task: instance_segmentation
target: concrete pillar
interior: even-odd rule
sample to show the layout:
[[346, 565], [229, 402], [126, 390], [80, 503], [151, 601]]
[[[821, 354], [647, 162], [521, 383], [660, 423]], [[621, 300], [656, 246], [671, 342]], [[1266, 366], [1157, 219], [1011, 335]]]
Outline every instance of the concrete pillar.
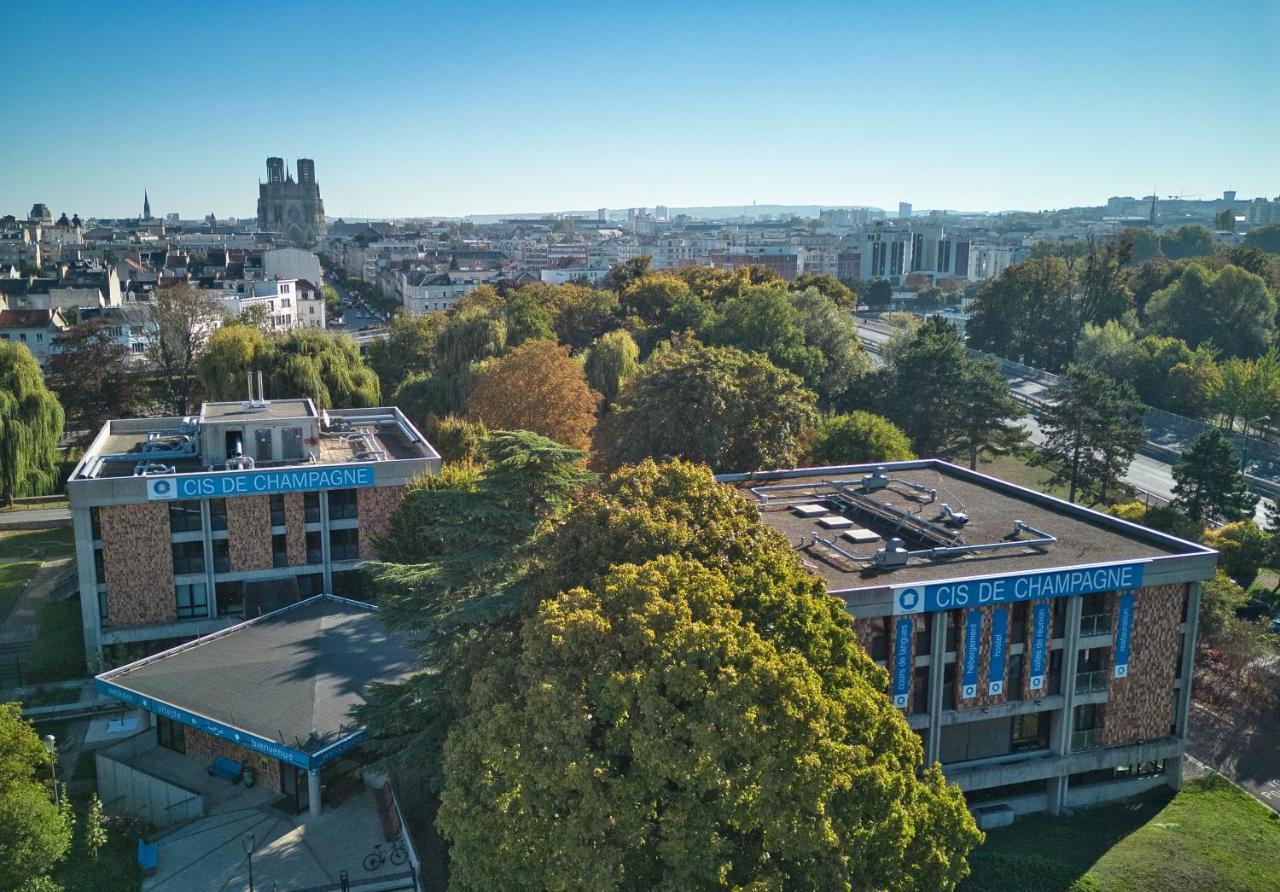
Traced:
[[932, 616], [932, 626], [930, 639], [929, 694], [928, 700], [929, 722], [925, 760], [930, 765], [940, 759], [941, 716], [945, 701], [945, 693], [943, 689], [945, 666], [946, 632], [946, 612], [934, 612]]
[[322, 810], [321, 793], [321, 784], [320, 769], [313, 768], [308, 771], [308, 801], [309, 805], [308, 812], [309, 816], [319, 816]]
[[1073, 715], [1083, 597], [1075, 596], [1067, 598], [1062, 657], [1061, 693], [1063, 697], [1063, 707], [1051, 729], [1050, 746], [1053, 752], [1064, 755], [1070, 753]]
[[1066, 775], [1061, 775], [1050, 779], [1047, 783], [1047, 810], [1050, 815], [1060, 815], [1066, 808], [1068, 785], [1068, 779]]
[[90, 508], [76, 507], [71, 510], [72, 521], [76, 550], [76, 563], [81, 600], [82, 622], [87, 669], [92, 674], [102, 671], [103, 665], [101, 657], [102, 637], [97, 585], [106, 581], [96, 578]]
[[1198, 631], [1198, 617], [1203, 585], [1200, 581], [1189, 584], [1187, 616], [1184, 629], [1184, 642], [1179, 675], [1180, 682], [1175, 720], [1175, 731], [1178, 736], [1185, 739], [1188, 730], [1189, 712], [1191, 705], [1192, 680]]

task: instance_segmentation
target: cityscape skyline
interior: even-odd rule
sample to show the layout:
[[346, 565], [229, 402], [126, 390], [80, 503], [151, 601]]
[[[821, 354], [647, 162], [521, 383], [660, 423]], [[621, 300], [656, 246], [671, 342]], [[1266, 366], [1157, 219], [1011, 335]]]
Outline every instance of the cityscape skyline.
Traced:
[[[1263, 84], [1280, 83], [1280, 64], [1268, 43], [1280, 28], [1280, 3], [1170, 9], [1155, 3], [1057, 9], [985, 3], [957, 21], [943, 4], [923, 3], [906, 10], [813, 3], [787, 10], [793, 21], [822, 20], [799, 44], [759, 26], [768, 6], [732, 15], [723, 6], [681, 11], [662, 3], [606, 10], [583, 6], [553, 17], [519, 5], [422, 10], [318, 4], [303, 15], [268, 6], [243, 17], [228, 13], [226, 27], [175, 34], [169, 16], [147, 12], [105, 20], [85, 3], [49, 10], [18, 6], [9, 15], [18, 69], [42, 71], [30, 84], [25, 120], [0, 148], [0, 208], [16, 215], [38, 202], [82, 216], [133, 217], [147, 189], [157, 213], [251, 217], [263, 156], [314, 157], [329, 217], [372, 218], [480, 215], [597, 207], [787, 204], [935, 208], [969, 211], [1036, 210], [1103, 203], [1109, 195], [1214, 196], [1233, 188], [1243, 198], [1273, 194], [1276, 168], [1266, 151], [1280, 136]], [[145, 48], [147, 78], [136, 65], [105, 66], [102, 47]], [[264, 80], [261, 63], [270, 57], [285, 68]], [[49, 33], [59, 37], [56, 65], [46, 53]]]

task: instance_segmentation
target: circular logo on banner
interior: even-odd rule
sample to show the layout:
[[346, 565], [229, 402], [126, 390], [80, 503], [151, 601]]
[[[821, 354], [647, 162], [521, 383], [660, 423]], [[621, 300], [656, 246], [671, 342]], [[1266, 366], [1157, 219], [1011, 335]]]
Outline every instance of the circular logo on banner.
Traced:
[[153, 492], [158, 495], [164, 495], [168, 493], [171, 485], [168, 481], [160, 480], [158, 481], [153, 481], [152, 486]]
[[989, 695], [1001, 695], [1003, 692], [1003, 682], [992, 682], [989, 687]]
[[1115, 668], [1115, 672], [1114, 674], [1116, 678], [1123, 678], [1127, 677], [1127, 665], [1117, 665]]
[[910, 588], [902, 591], [899, 595], [899, 604], [901, 609], [907, 611], [914, 610], [919, 603], [920, 596], [918, 590]]
[[1042, 676], [1035, 676], [1030, 679], [1029, 689], [1034, 690], [1039, 690], [1042, 688], [1044, 680]]
[[972, 698], [976, 696], [976, 685], [964, 685], [964, 691], [963, 696], [966, 698]]

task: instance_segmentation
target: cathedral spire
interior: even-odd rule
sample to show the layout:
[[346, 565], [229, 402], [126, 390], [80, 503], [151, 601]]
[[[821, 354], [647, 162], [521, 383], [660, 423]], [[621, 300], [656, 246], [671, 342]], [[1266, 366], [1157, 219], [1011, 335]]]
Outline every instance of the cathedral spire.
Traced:
[[143, 219], [150, 220], [151, 218], [151, 212], [147, 190], [144, 187], [144, 198]]

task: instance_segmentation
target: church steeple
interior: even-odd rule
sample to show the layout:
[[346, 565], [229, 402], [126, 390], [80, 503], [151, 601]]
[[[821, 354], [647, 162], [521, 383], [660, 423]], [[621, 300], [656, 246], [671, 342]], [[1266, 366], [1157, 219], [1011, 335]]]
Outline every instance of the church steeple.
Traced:
[[151, 211], [147, 191], [144, 187], [144, 198], [143, 219], [147, 220], [151, 220]]

